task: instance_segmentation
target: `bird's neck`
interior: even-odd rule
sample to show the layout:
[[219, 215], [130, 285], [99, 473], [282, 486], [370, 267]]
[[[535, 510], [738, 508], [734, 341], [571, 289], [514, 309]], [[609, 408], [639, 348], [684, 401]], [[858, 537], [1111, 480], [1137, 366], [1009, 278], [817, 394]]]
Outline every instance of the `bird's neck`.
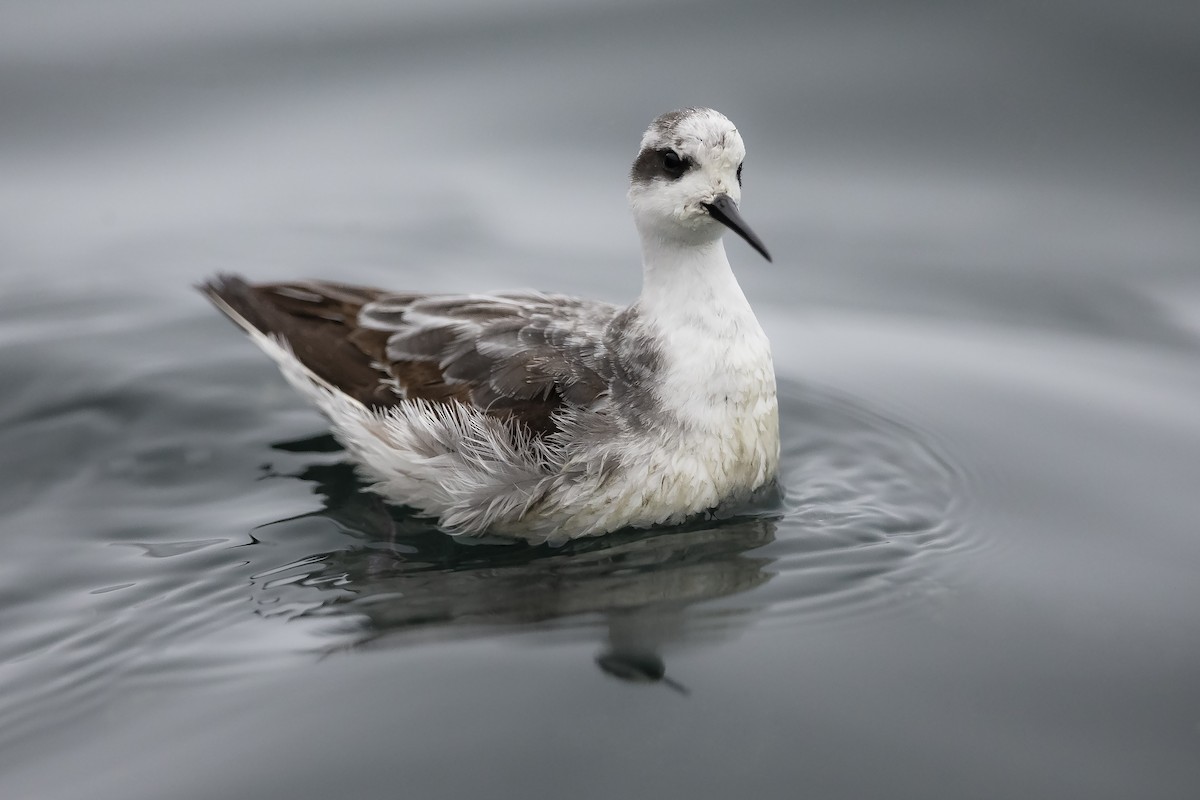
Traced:
[[635, 309], [661, 358], [662, 390], [672, 396], [660, 398], [673, 407], [686, 408], [690, 417], [703, 417], [707, 412], [698, 409], [715, 404], [724, 406], [728, 397], [742, 397], [741, 405], [754, 405], [750, 395], [774, 398], [774, 376], [769, 343], [731, 270], [721, 240], [682, 246], [677, 242], [664, 247], [643, 237], [644, 284]]
[[642, 293], [634, 309], [657, 355], [659, 373], [652, 389], [660, 410], [676, 424], [671, 435], [694, 434], [702, 462], [737, 484], [760, 485], [762, 475], [773, 475], [778, 459], [778, 419], [775, 378], [769, 343], [734, 276], [720, 239], [695, 245], [662, 247], [643, 239], [644, 281]]
[[646, 317], [677, 330], [700, 329], [717, 331], [730, 325], [736, 327], [746, 319], [753, 320], [753, 313], [731, 269], [721, 239], [694, 244], [665, 241], [651, 236], [643, 236], [643, 287], [638, 303], [639, 310]]

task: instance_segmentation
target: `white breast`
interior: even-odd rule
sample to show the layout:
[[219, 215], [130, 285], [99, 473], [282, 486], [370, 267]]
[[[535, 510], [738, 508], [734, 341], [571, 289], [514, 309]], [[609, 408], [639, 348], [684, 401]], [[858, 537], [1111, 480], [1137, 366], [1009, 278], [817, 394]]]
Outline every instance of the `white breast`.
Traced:
[[773, 479], [779, 460], [778, 416], [775, 379], [769, 342], [740, 292], [714, 314], [710, 305], [703, 313], [688, 313], [686, 308], [659, 323], [664, 368], [657, 394], [664, 413], [673, 419], [660, 444], [660, 469], [674, 488], [672, 499], [698, 511], [751, 492]]

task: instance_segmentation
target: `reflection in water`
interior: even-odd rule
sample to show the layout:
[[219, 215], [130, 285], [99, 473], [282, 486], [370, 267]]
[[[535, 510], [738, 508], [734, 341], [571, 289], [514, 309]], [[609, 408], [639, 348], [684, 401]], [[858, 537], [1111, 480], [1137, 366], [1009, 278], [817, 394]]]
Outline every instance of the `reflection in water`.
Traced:
[[[965, 494], [954, 470], [913, 431], [858, 406], [851, 399], [783, 385], [780, 400], [786, 421], [783, 485], [731, 518], [710, 518], [667, 530], [625, 532], [553, 546], [450, 537], [406, 510], [390, 507], [365, 488], [347, 462], [321, 463], [322, 453], [340, 459], [340, 448], [330, 436], [275, 444], [276, 451], [295, 453], [302, 460], [290, 476], [311, 482], [323, 500], [320, 512], [274, 523], [273, 527], [303, 524], [314, 517], [332, 520], [344, 534], [333, 548], [258, 572], [253, 582], [261, 614], [333, 619], [351, 626], [348, 647], [379, 646], [493, 635], [504, 630], [537, 630], [604, 640], [595, 662], [607, 674], [630, 682], [659, 683], [684, 692], [683, 686], [667, 675], [662, 653], [673, 646], [731, 636], [752, 624], [833, 609], [840, 612], [893, 596], [897, 584], [914, 578], [918, 554], [954, 544], [961, 533], [952, 505]], [[276, 530], [276, 536], [291, 539], [294, 532]]]
[[[256, 575], [256, 590], [268, 607], [305, 608], [305, 614], [353, 618], [357, 629], [351, 646], [379, 646], [478, 635], [504, 627], [588, 631], [602, 625], [605, 645], [596, 662], [606, 673], [631, 682], [660, 682], [681, 691], [682, 686], [666, 676], [662, 655], [664, 645], [725, 634], [746, 624], [747, 610], [700, 604], [743, 593], [769, 580], [771, 558], [753, 552], [774, 541], [776, 521], [769, 516], [704, 521], [664, 531], [636, 531], [571, 542], [560, 547], [449, 537], [430, 523], [390, 507], [363, 489], [350, 465], [307, 465], [296, 477], [314, 481], [326, 504], [322, 512], [358, 540], [357, 545]], [[276, 445], [282, 450], [324, 452], [336, 446], [326, 437]]]
[[628, 614], [610, 614], [607, 620], [608, 630], [607, 646], [596, 658], [596, 663], [605, 673], [627, 682], [652, 684], [660, 683], [684, 695], [690, 694], [687, 687], [667, 675], [664, 661], [658, 651], [663, 641], [668, 641], [681, 624], [681, 608], [642, 608]]

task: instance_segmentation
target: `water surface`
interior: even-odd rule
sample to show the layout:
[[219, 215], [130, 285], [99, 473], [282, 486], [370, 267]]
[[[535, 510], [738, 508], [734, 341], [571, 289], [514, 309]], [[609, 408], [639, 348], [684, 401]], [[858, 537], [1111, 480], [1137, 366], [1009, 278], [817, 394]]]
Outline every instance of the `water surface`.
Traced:
[[[1197, 17], [1168, 3], [856, 4], [409, 4], [225, 3], [175, 11], [137, 0], [91, 4], [10, 2], [0, 40], [0, 460], [0, 795], [45, 798], [616, 796], [1193, 798], [1200, 789], [1200, 535], [1200, 227]], [[729, 254], [776, 351], [785, 450], [780, 492], [755, 505], [675, 529], [542, 547], [456, 540], [366, 492], [323, 425], [256, 350], [189, 287], [215, 270], [268, 279], [309, 276], [436, 291], [533, 287], [626, 302], [638, 291], [637, 248], [622, 192], [641, 128], [658, 112], [691, 102], [716, 106], [737, 122], [748, 143], [744, 212], [777, 257], [771, 266], [736, 241]]]

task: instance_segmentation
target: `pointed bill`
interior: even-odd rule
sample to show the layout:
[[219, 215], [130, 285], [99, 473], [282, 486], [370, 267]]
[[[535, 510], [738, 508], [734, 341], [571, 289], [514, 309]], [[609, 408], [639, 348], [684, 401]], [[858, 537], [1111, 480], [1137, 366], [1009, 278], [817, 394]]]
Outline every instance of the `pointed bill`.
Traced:
[[737, 205], [727, 194], [716, 195], [712, 202], [703, 204], [713, 218], [725, 225], [744, 239], [769, 262], [773, 261], [765, 246], [740, 215]]

